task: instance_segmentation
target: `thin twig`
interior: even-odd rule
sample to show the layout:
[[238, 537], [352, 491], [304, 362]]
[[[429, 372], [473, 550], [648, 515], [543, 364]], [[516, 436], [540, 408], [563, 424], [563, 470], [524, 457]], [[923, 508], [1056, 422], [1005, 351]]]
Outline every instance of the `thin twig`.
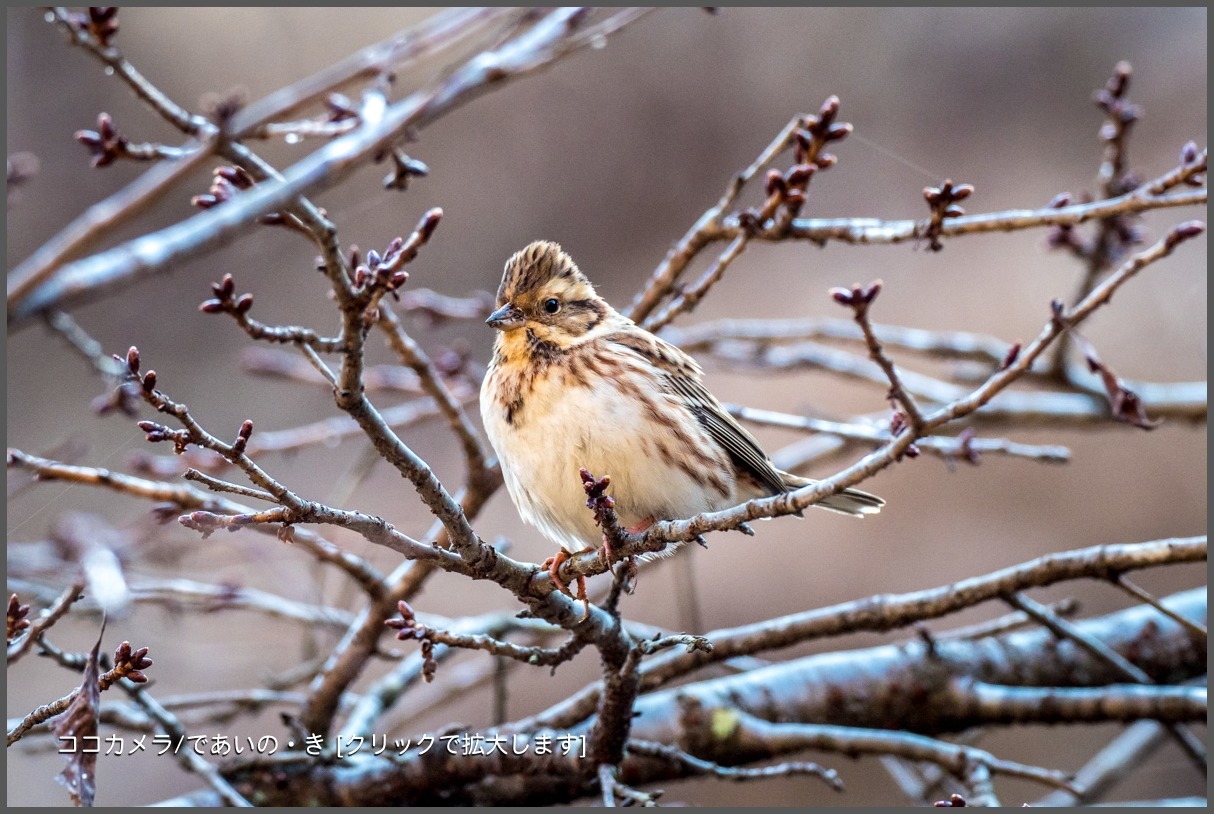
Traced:
[[671, 290], [686, 267], [700, 250], [710, 242], [709, 234], [719, 227], [719, 221], [746, 184], [781, 152], [787, 148], [803, 117], [795, 116], [780, 132], [748, 168], [734, 176], [716, 205], [704, 213], [667, 254], [625, 313], [636, 322], [642, 323]]
[[422, 388], [435, 402], [462, 445], [471, 482], [491, 477], [487, 463], [490, 456], [462, 405], [437, 373], [432, 362], [421, 347], [406, 333], [399, 319], [390, 307], [380, 304], [380, 325], [384, 330], [390, 345], [400, 357], [404, 365], [416, 373]]
[[968, 746], [949, 743], [913, 733], [804, 723], [770, 723], [738, 710], [728, 710], [721, 713], [731, 718], [731, 729], [722, 721], [717, 722], [723, 747], [728, 744], [740, 754], [777, 754], [806, 749], [817, 749], [850, 755], [865, 754], [890, 754], [937, 764], [964, 781], [969, 781], [972, 767], [981, 766], [994, 773], [1031, 780], [1056, 788], [1072, 789], [1073, 785], [1063, 772], [999, 759], [987, 751]]
[[82, 596], [85, 585], [84, 580], [77, 580], [60, 594], [56, 600], [36, 618], [32, 620], [29, 627], [21, 638], [8, 645], [7, 650], [7, 664], [12, 665], [28, 652], [31, 646], [41, 638], [55, 623], [61, 619]]
[[741, 255], [749, 242], [749, 235], [742, 234], [732, 240], [726, 249], [721, 253], [713, 264], [695, 284], [685, 289], [664, 309], [644, 322], [646, 330], [657, 331], [671, 322], [679, 315], [691, 311], [708, 292], [710, 288], [720, 280], [729, 266]]
[[[1092, 379], [1092, 386], [1077, 380], [1069, 384], [1080, 392], [1008, 391], [973, 414], [973, 420], [987, 423], [1048, 424], [1089, 424], [1107, 421], [1110, 416], [1107, 396], [1093, 389], [1099, 380]], [[713, 347], [713, 354], [733, 365], [766, 371], [806, 369], [820, 369], [886, 387], [889, 381], [876, 363], [847, 351], [812, 342], [761, 348], [730, 342]], [[1137, 393], [1145, 407], [1152, 415], [1189, 421], [1204, 421], [1208, 411], [1207, 382], [1197, 381], [1172, 383], [1124, 382], [1125, 386]], [[918, 398], [940, 405], [965, 397], [967, 388], [910, 370], [901, 370], [900, 377], [905, 388]], [[1033, 370], [1025, 370], [1024, 377], [1033, 376]]]
[[[1071, 457], [1069, 449], [1056, 445], [1030, 445], [997, 438], [931, 436], [920, 440], [917, 445], [920, 449], [948, 460], [965, 460], [984, 454], [994, 454], [1025, 458], [1050, 463], [1068, 463]], [[861, 441], [877, 446], [887, 443], [892, 439], [886, 427], [870, 424], [837, 422], [736, 405], [725, 405], [730, 414], [745, 422], [763, 426], [774, 426], [827, 434], [848, 440]]]
[[[68, 465], [35, 456], [10, 448], [7, 457], [8, 467], [17, 467], [33, 472], [41, 479], [66, 481], [105, 488], [119, 493], [150, 500], [177, 509], [239, 514], [252, 512], [250, 507], [214, 496], [188, 485], [148, 480], [97, 468]], [[333, 563], [347, 573], [370, 595], [377, 596], [384, 590], [382, 575], [363, 559], [345, 551], [311, 531], [296, 528], [293, 538], [294, 543], [322, 561]]]
[[238, 485], [210, 476], [195, 469], [191, 468], [184, 473], [184, 479], [201, 483], [212, 491], [239, 495], [245, 497], [272, 502], [276, 502], [276, 498], [268, 492]]
[[[251, 807], [251, 803], [242, 796], [223, 776], [218, 767], [196, 754], [193, 748], [186, 747], [173, 750], [178, 761], [187, 771], [200, 776], [219, 796], [225, 805], [240, 807]], [[188, 738], [187, 732], [178, 718], [153, 699], [142, 687], [124, 680], [119, 684], [128, 694], [134, 703], [156, 722], [158, 728], [174, 742], [185, 744]]]
[[[724, 340], [743, 340], [768, 344], [817, 339], [837, 339], [864, 342], [864, 334], [854, 320], [831, 318], [806, 318], [772, 319], [725, 319], [701, 323], [683, 328], [668, 327], [661, 332], [664, 338], [691, 353], [705, 352]], [[898, 326], [873, 324], [871, 328], [879, 341], [887, 345], [944, 359], [963, 359], [999, 365], [1007, 355], [1010, 344], [992, 336], [964, 331], [937, 331]]]
[[1056, 790], [1036, 802], [1037, 806], [1063, 806], [1086, 805], [1096, 802], [1118, 782], [1124, 779], [1136, 767], [1142, 764], [1167, 738], [1167, 729], [1154, 721], [1143, 720], [1132, 724], [1088, 761], [1074, 776], [1075, 792]]
[[[1005, 211], [962, 216], [946, 220], [941, 226], [938, 238], [949, 238], [996, 232], [1008, 232], [1062, 225], [1073, 226], [1113, 215], [1129, 214], [1165, 208], [1202, 206], [1207, 203], [1208, 195], [1205, 189], [1181, 191], [1155, 195], [1141, 189], [1109, 200], [1067, 206]], [[787, 232], [779, 234], [760, 229], [753, 239], [770, 241], [801, 240], [822, 244], [833, 241], [856, 245], [881, 245], [920, 241], [924, 237], [927, 221], [905, 220], [884, 220], [864, 218], [807, 219], [793, 219]], [[708, 240], [731, 240], [743, 231], [745, 227], [727, 218], [722, 225], [706, 236]]]
[[[889, 384], [888, 399], [902, 406], [905, 413], [905, 421], [914, 435], [924, 436], [925, 422], [923, 414], [913, 395], [904, 384], [901, 376], [876, 335], [868, 314], [871, 306], [881, 289], [883, 283], [879, 280], [865, 286], [856, 285], [852, 289], [836, 288], [831, 293], [836, 302], [851, 307], [856, 324], [860, 329], [868, 349], [870, 358], [879, 366]], [[896, 435], [896, 428], [891, 424], [891, 434]]]
[[1153, 607], [1164, 615], [1198, 635], [1208, 637], [1208, 628], [1195, 621], [1176, 613], [1165, 605], [1157, 598], [1130, 580], [1123, 574], [1119, 574], [1114, 578], [1113, 583], [1137, 599]]

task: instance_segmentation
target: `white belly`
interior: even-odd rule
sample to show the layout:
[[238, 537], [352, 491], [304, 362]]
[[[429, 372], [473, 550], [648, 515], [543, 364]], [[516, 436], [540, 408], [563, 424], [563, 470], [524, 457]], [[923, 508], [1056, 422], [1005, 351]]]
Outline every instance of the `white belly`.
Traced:
[[[610, 476], [618, 517], [626, 528], [648, 519], [663, 520], [683, 518], [735, 504], [731, 466], [716, 467], [727, 472], [727, 495], [696, 478], [677, 462], [687, 453], [678, 439], [649, 416], [645, 402], [620, 391], [615, 379], [599, 379], [593, 388], [565, 383], [558, 374], [536, 385], [525, 397], [524, 404], [508, 424], [505, 412], [489, 396], [489, 386], [482, 387], [481, 408], [486, 431], [501, 463], [505, 484], [522, 517], [552, 540], [569, 549], [598, 545], [602, 537], [587, 506], [578, 470], [585, 468], [597, 477]], [[698, 452], [720, 460], [722, 453], [695, 421], [684, 423]]]

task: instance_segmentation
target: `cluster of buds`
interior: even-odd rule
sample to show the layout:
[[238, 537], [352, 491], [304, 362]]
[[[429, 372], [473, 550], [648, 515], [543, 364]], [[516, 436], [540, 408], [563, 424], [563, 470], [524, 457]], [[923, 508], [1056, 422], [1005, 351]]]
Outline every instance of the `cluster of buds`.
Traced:
[[398, 236], [392, 240], [382, 254], [373, 249], [368, 251], [365, 263], [359, 261], [358, 252], [352, 252], [352, 260], [354, 264], [354, 283], [357, 290], [378, 289], [392, 293], [398, 298], [395, 292], [407, 282], [409, 273], [401, 268], [404, 244], [404, 239]]
[[9, 645], [20, 636], [31, 624], [27, 617], [31, 609], [29, 605], [20, 603], [18, 595], [14, 593], [10, 597], [7, 610], [7, 636], [6, 641]]
[[1093, 98], [1096, 104], [1107, 116], [1107, 120], [1100, 130], [1100, 138], [1107, 142], [1117, 141], [1123, 138], [1128, 130], [1142, 115], [1142, 109], [1137, 105], [1130, 103], [1126, 98], [1132, 72], [1131, 65], [1123, 60], [1117, 64], [1112, 75], [1104, 87], [1096, 91]]
[[146, 656], [150, 650], [145, 646], [134, 651], [128, 641], [123, 641], [115, 651], [114, 660], [114, 667], [101, 676], [99, 681], [101, 689], [105, 690], [124, 677], [136, 684], [146, 683], [148, 679], [142, 671], [151, 666], [154, 662]]
[[423, 677], [426, 682], [432, 681], [437, 668], [437, 663], [433, 657], [434, 643], [431, 630], [416, 619], [413, 609], [406, 601], [400, 600], [398, 604], [399, 619], [390, 619], [385, 622], [387, 626], [397, 631], [396, 636], [398, 640], [404, 640], [415, 639], [421, 642], [421, 652], [423, 660]]
[[854, 284], [851, 288], [837, 287], [832, 288], [829, 293], [835, 302], [852, 308], [859, 313], [864, 313], [881, 291], [883, 284], [882, 280], [876, 280], [866, 286], [859, 284]]
[[143, 393], [150, 394], [154, 391], [157, 381], [157, 376], [154, 370], [148, 370], [141, 378], [140, 373], [141, 361], [137, 346], [131, 346], [124, 359], [115, 354], [112, 358], [121, 364], [125, 364], [126, 369], [132, 379], [138, 383]]
[[384, 177], [383, 186], [387, 189], [405, 191], [411, 179], [415, 177], [426, 177], [429, 173], [429, 167], [422, 161], [412, 158], [399, 148], [394, 148], [391, 152], [392, 170]]
[[837, 96], [832, 95], [821, 106], [816, 116], [808, 116], [803, 120], [802, 125], [794, 134], [795, 143], [794, 150], [797, 164], [811, 164], [822, 170], [834, 165], [838, 159], [832, 154], [823, 151], [829, 143], [844, 140], [853, 130], [853, 124], [835, 121], [839, 112], [840, 102]]
[[146, 441], [154, 443], [170, 441], [174, 444], [174, 451], [179, 455], [184, 454], [190, 442], [189, 433], [183, 429], [175, 430], [152, 421], [145, 420], [140, 422], [136, 425], [146, 434]]
[[108, 47], [119, 29], [117, 17], [119, 7], [89, 7], [86, 13], [69, 13], [68, 22], [75, 28], [93, 37], [104, 47]]
[[594, 475], [584, 468], [579, 470], [583, 488], [587, 497], [586, 506], [593, 512], [596, 524], [605, 530], [612, 527], [618, 528], [618, 519], [615, 512], [615, 503], [614, 498], [606, 493], [610, 485], [610, 476], [606, 475], [596, 479]]
[[359, 261], [357, 253], [352, 254], [351, 263], [354, 267], [354, 286], [356, 290], [372, 296], [372, 303], [379, 294], [390, 293], [399, 301], [398, 291], [407, 281], [409, 276], [403, 267], [415, 258], [421, 246], [428, 242], [441, 220], [443, 213], [441, 209], [436, 207], [426, 212], [408, 239], [394, 238], [382, 254], [374, 250], [368, 251], [365, 263]]
[[966, 800], [962, 795], [956, 794], [952, 794], [948, 800], [939, 800], [934, 803], [934, 807], [968, 807], [968, 804]]
[[[895, 437], [909, 426], [906, 416], [900, 409], [895, 408], [892, 413], [889, 426], [889, 430], [891, 437]], [[904, 456], [911, 459], [917, 458], [920, 454], [920, 450], [917, 445], [911, 443], [898, 457], [898, 461]], [[895, 402], [892, 393], [888, 397], [891, 402]]]
[[[615, 550], [624, 542], [628, 532], [620, 524], [615, 509], [615, 499], [606, 493], [611, 483], [609, 474], [598, 478], [584, 468], [578, 471], [586, 497], [586, 507], [592, 511], [595, 522], [603, 533], [603, 544], [599, 554], [609, 568], [621, 559]], [[630, 594], [635, 586], [637, 570], [636, 557], [627, 557], [624, 575], [625, 590]]]
[[974, 191], [974, 186], [967, 184], [955, 184], [947, 178], [939, 187], [926, 187], [923, 191], [923, 195], [931, 210], [930, 220], [923, 236], [928, 239], [930, 251], [940, 251], [943, 247], [940, 238], [944, 220], [958, 217], [965, 214], [964, 209], [957, 204], [971, 195]]
[[[1080, 257], [1086, 256], [1087, 247], [1073, 224], [1060, 224], [1051, 227], [1047, 235], [1047, 244], [1050, 248], [1059, 249], [1064, 249]], [[1048, 208], [1061, 209], [1073, 203], [1071, 193], [1065, 192], [1057, 195], [1048, 203]], [[1091, 197], [1084, 195], [1084, 199]], [[1081, 203], [1087, 201], [1082, 199]]]
[[745, 230], [752, 233], [762, 227], [765, 221], [781, 206], [787, 211], [782, 223], [787, 224], [799, 213], [806, 200], [808, 185], [816, 172], [827, 169], [836, 163], [837, 157], [824, 151], [827, 145], [845, 138], [853, 131], [853, 125], [836, 121], [840, 103], [838, 97], [832, 95], [822, 105], [817, 114], [804, 117], [792, 133], [794, 164], [785, 171], [774, 169], [768, 171], [765, 180], [766, 205], [762, 210], [746, 209], [738, 214], [738, 223]]
[[119, 158], [130, 155], [129, 140], [117, 130], [110, 115], [103, 112], [98, 115], [96, 130], [81, 130], [74, 133], [74, 138], [89, 149], [92, 154], [91, 165], [95, 168], [107, 166]]
[[[222, 166], [214, 169], [212, 183], [207, 193], [194, 196], [191, 200], [191, 204], [202, 209], [209, 209], [229, 201], [240, 191], [248, 190], [256, 185], [256, 181], [248, 171], [238, 166]], [[258, 217], [258, 222], [264, 225], [288, 225], [288, 216], [279, 212], [269, 212]]]
[[[1106, 244], [1103, 250], [1109, 253], [1110, 259], [1115, 259], [1129, 247], [1141, 243], [1144, 232], [1133, 215], [1118, 215], [1104, 219], [1104, 238]], [[1051, 227], [1047, 235], [1047, 244], [1049, 248], [1065, 250], [1080, 258], [1088, 258], [1098, 251], [1095, 239], [1086, 241], [1080, 236], [1077, 228], [1071, 224], [1059, 224]], [[1090, 194], [1084, 193], [1075, 202], [1069, 193], [1060, 193], [1049, 202], [1048, 207], [1058, 209], [1074, 203], [1088, 203], [1092, 200]], [[1137, 182], [1131, 179], [1132, 186], [1136, 186]]]
[[[807, 198], [807, 188], [812, 177], [819, 167], [813, 163], [797, 163], [785, 172], [773, 169], [768, 172], [765, 185], [765, 193], [770, 199], [774, 196], [779, 206], [784, 206], [788, 211], [790, 217], [796, 217]], [[744, 223], [757, 223], [757, 214], [752, 214], [750, 218], [744, 219]]]
[[1185, 171], [1185, 175], [1182, 181], [1186, 186], [1199, 187], [1204, 186], [1206, 172], [1208, 164], [1208, 154], [1206, 150], [1200, 150], [1195, 142], [1189, 141], [1182, 147], [1180, 155], [1181, 164]]
[[214, 169], [212, 183], [207, 193], [194, 196], [191, 200], [192, 205], [202, 209], [209, 209], [231, 200], [239, 190], [247, 190], [255, 186], [255, 179], [243, 168], [235, 166], [222, 166]]
[[[207, 193], [194, 196], [191, 200], [191, 204], [201, 209], [209, 209], [229, 201], [239, 192], [253, 188], [257, 182], [246, 169], [236, 166], [221, 166], [214, 169], [212, 183]], [[279, 212], [269, 212], [258, 217], [257, 222], [269, 226], [283, 225], [299, 228], [297, 222], [292, 216]]]
[[199, 310], [205, 313], [229, 313], [238, 317], [246, 315], [253, 305], [253, 294], [245, 293], [238, 297], [234, 295], [234, 281], [231, 274], [225, 274], [220, 282], [212, 284], [213, 298], [203, 301], [199, 306]]

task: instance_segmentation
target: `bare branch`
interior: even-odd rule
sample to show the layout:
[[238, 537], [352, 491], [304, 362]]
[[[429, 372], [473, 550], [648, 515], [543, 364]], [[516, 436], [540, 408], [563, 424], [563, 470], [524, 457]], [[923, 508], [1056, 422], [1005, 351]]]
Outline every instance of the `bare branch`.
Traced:
[[1155, 721], [1143, 720], [1130, 725], [1115, 739], [1102, 749], [1075, 774], [1074, 783], [1077, 788], [1075, 792], [1057, 790], [1037, 801], [1034, 805], [1079, 805], [1090, 804], [1098, 800], [1114, 785], [1148, 757], [1166, 740], [1166, 729]]
[[1184, 626], [1196, 634], [1204, 637], [1208, 636], [1208, 629], [1203, 625], [1176, 613], [1165, 605], [1157, 598], [1130, 580], [1123, 574], [1119, 574], [1113, 579], [1114, 584], [1121, 588], [1130, 595], [1154, 608], [1172, 620]]
[[282, 174], [282, 179], [264, 182], [228, 204], [210, 209], [168, 228], [58, 269], [53, 278], [33, 264], [19, 276], [35, 281], [16, 292], [10, 283], [9, 298], [10, 327], [42, 310], [63, 305], [86, 293], [93, 298], [167, 267], [184, 256], [198, 254], [248, 226], [260, 215], [282, 209], [304, 193], [334, 184], [358, 166], [386, 150], [409, 128], [422, 126], [463, 103], [508, 80], [528, 74], [585, 47], [640, 17], [644, 10], [624, 9], [590, 31], [577, 33], [585, 9], [556, 10], [496, 49], [484, 52], [462, 65], [433, 88], [419, 91], [388, 107], [379, 121], [367, 123], [348, 134], [325, 144]]
[[74, 603], [81, 598], [84, 587], [84, 580], [79, 580], [70, 586], [46, 609], [37, 617], [31, 621], [24, 635], [7, 646], [7, 662], [10, 666], [27, 653], [32, 645], [36, 642], [60, 619], [68, 613]]
[[[947, 238], [995, 232], [1010, 232], [1050, 226], [1077, 225], [1113, 215], [1136, 213], [1163, 208], [1201, 206], [1207, 203], [1207, 191], [1203, 189], [1167, 193], [1156, 195], [1142, 188], [1110, 200], [1059, 207], [1017, 210], [962, 216], [948, 220], [941, 226], [938, 237]], [[839, 218], [835, 219], [795, 219], [786, 233], [780, 235], [760, 230], [753, 239], [771, 241], [791, 239], [823, 244], [832, 241], [858, 245], [896, 244], [924, 239], [927, 221], [903, 220], [886, 221], [864, 218]], [[712, 240], [731, 240], [743, 231], [743, 227], [727, 218], [722, 226], [706, 236]]]
[[[839, 288], [832, 290], [832, 297], [838, 302], [851, 308], [869, 351], [869, 356], [882, 370], [889, 382], [889, 399], [903, 406], [911, 431], [917, 435], [923, 435], [924, 417], [917, 403], [905, 386], [892, 360], [888, 357], [869, 320], [868, 311], [881, 289], [883, 283], [879, 280], [865, 286], [856, 285], [850, 290]], [[898, 431], [891, 425], [891, 435], [896, 435]]]
[[460, 441], [463, 448], [469, 472], [469, 480], [473, 482], [494, 479], [494, 472], [486, 465], [490, 458], [478, 434], [459, 401], [436, 372], [433, 364], [423, 350], [405, 331], [399, 320], [390, 307], [380, 305], [380, 325], [384, 330], [390, 345], [399, 355], [404, 365], [416, 373], [422, 388], [435, 402]]
[[692, 714], [712, 720], [718, 734], [718, 750], [729, 755], [758, 757], [814, 749], [850, 755], [873, 754], [891, 755], [934, 763], [964, 781], [971, 781], [974, 767], [979, 766], [993, 773], [1028, 779], [1056, 788], [1071, 789], [1073, 785], [1062, 772], [999, 759], [990, 753], [973, 747], [954, 744], [912, 733], [805, 723], [771, 723], [742, 711], [718, 708], [697, 710]]
[[[168, 506], [170, 510], [200, 510], [233, 514], [240, 514], [252, 511], [249, 507], [213, 496], [188, 485], [164, 483], [116, 473], [103, 469], [68, 465], [29, 455], [21, 451], [9, 448], [7, 458], [9, 467], [18, 467], [35, 473], [38, 478], [48, 480], [59, 480], [101, 487], [132, 496], [155, 501], [160, 507]], [[348, 574], [373, 597], [383, 591], [383, 577], [363, 559], [348, 553], [313, 532], [302, 529], [295, 529], [292, 541], [321, 561], [335, 564]]]
[[[1143, 670], [1093, 637], [1087, 635], [1072, 623], [1056, 616], [1047, 608], [1019, 592], [1015, 592], [1003, 597], [1009, 604], [1032, 617], [1058, 637], [1070, 640], [1117, 670], [1121, 675], [1138, 684], [1155, 685], [1154, 680]], [[1189, 754], [1203, 769], [1206, 764], [1206, 747], [1190, 730], [1173, 724], [1171, 731], [1174, 738], [1185, 752]]]
[[749, 181], [775, 159], [778, 154], [788, 147], [801, 121], [802, 116], [796, 116], [788, 123], [750, 166], [732, 178], [726, 190], [716, 205], [705, 213], [671, 249], [627, 310], [627, 316], [641, 324], [672, 289], [686, 267], [700, 250], [710, 242], [708, 233], [716, 228], [720, 219]]
[[[923, 451], [932, 453], [947, 460], [973, 460], [986, 453], [1026, 458], [1047, 463], [1066, 463], [1070, 461], [1070, 451], [1065, 447], [1053, 445], [1035, 445], [1023, 444], [1004, 439], [980, 438], [967, 433], [956, 437], [934, 436], [922, 439], [915, 444]], [[836, 422], [735, 405], [726, 405], [730, 414], [746, 422], [764, 426], [772, 426], [799, 429], [810, 432], [827, 434], [851, 441], [862, 441], [877, 447], [892, 440], [887, 428], [872, 424]]]
[[434, 628], [419, 622], [407, 602], [401, 599], [398, 603], [399, 619], [390, 619], [385, 623], [397, 632], [397, 638], [401, 640], [416, 639], [423, 642], [423, 676], [427, 682], [432, 680], [436, 664], [432, 657], [433, 648], [439, 644], [454, 648], [481, 650], [495, 656], [502, 656], [533, 665], [555, 667], [573, 658], [588, 642], [575, 636], [559, 648], [548, 648], [518, 645], [487, 634], [453, 632]]
[[[788, 646], [818, 638], [866, 630], [885, 631], [940, 617], [986, 601], [999, 600], [1006, 594], [1080, 578], [1108, 579], [1112, 574], [1182, 562], [1200, 562], [1206, 559], [1207, 543], [1205, 536], [1125, 545], [1099, 546], [1046, 556], [996, 572], [927, 590], [899, 595], [884, 595], [733, 628], [707, 632], [706, 637], [714, 643], [712, 652], [661, 654], [642, 666], [643, 690], [654, 689], [710, 663]], [[594, 684], [529, 720], [533, 726], [570, 726], [592, 714], [599, 690]]]
[[[701, 323], [684, 328], [667, 327], [662, 333], [663, 337], [691, 353], [710, 351], [717, 344], [727, 340], [743, 340], [768, 344], [817, 339], [840, 339], [864, 342], [866, 337], [854, 320], [827, 318], [801, 318], [797, 319], [725, 319]], [[876, 338], [884, 344], [945, 359], [964, 359], [1000, 365], [1011, 345], [994, 337], [962, 331], [935, 331], [897, 326], [872, 324], [871, 328]]]
[[834, 790], [840, 792], [844, 790], [843, 784], [836, 771], [811, 762], [789, 762], [757, 768], [723, 766], [694, 756], [677, 747], [657, 742], [632, 740], [628, 743], [629, 754], [657, 758], [671, 762], [690, 774], [698, 774], [736, 781], [753, 780], [787, 776], [808, 775], [820, 778]]

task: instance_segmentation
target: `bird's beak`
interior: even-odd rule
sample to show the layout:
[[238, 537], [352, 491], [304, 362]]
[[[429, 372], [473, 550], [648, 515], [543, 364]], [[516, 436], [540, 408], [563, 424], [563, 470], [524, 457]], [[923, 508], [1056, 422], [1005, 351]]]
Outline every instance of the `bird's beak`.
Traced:
[[486, 324], [501, 331], [511, 331], [524, 325], [525, 319], [521, 311], [511, 303], [507, 303], [492, 313], [486, 320]]

